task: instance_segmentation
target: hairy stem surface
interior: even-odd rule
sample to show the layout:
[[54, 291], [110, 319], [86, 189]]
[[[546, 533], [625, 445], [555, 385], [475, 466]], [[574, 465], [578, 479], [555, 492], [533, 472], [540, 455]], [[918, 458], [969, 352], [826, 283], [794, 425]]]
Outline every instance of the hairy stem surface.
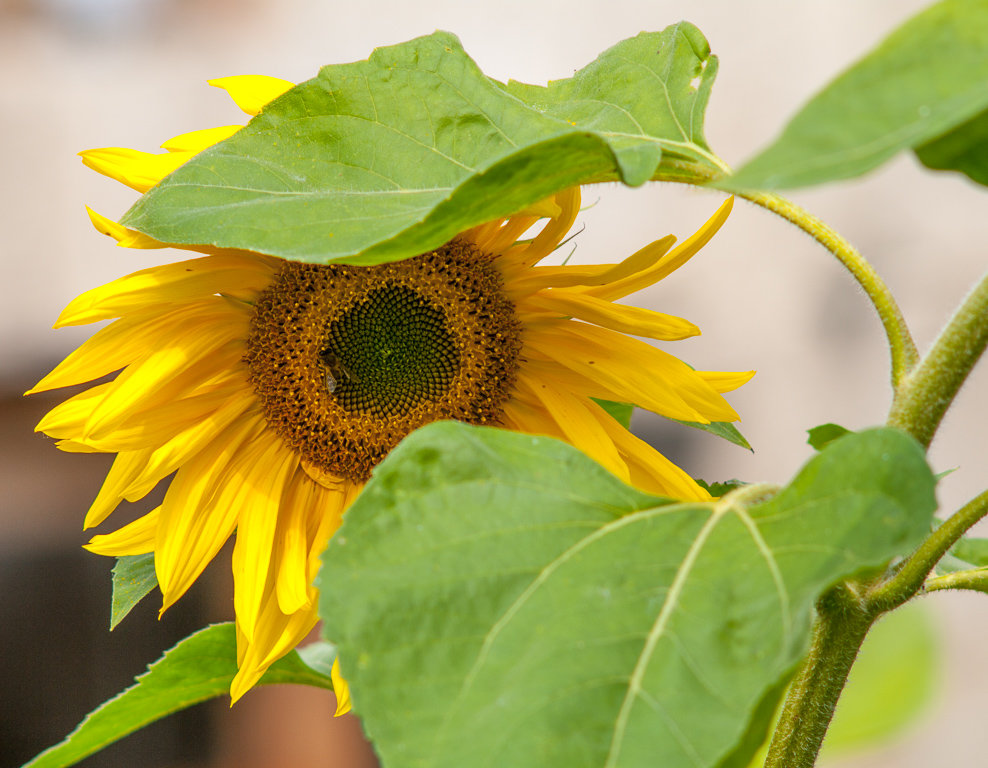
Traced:
[[944, 415], [972, 369], [988, 345], [988, 275], [986, 275], [965, 300], [919, 365], [907, 375], [898, 388], [888, 420], [888, 424], [907, 431], [924, 446], [928, 448]]
[[796, 674], [788, 692], [783, 711], [775, 731], [764, 768], [810, 768], [814, 765], [850, 670], [874, 618], [846, 585], [839, 585], [823, 596], [818, 604], [818, 613], [811, 648]]

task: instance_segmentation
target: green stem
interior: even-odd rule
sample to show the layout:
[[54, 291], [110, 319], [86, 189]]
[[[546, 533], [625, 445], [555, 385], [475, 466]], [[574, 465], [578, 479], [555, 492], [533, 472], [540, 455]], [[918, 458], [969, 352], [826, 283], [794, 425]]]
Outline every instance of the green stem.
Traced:
[[776, 727], [764, 768], [810, 768], [814, 765], [851, 667], [874, 618], [848, 585], [839, 585], [823, 596], [818, 604], [818, 614], [810, 650], [791, 683], [780, 719]]
[[888, 339], [891, 357], [891, 377], [893, 389], [897, 389], [901, 381], [917, 365], [918, 357], [916, 348], [901, 312], [891, 292], [871, 265], [856, 249], [824, 222], [793, 203], [772, 193], [758, 192], [739, 192], [740, 196], [775, 213], [803, 230], [831, 252], [850, 273], [864, 291], [877, 311]]
[[[892, 577], [869, 587], [852, 580], [834, 588], [819, 601], [811, 648], [796, 674], [789, 690], [770, 748], [764, 768], [811, 768], [814, 764], [851, 668], [867, 632], [877, 617], [905, 603], [924, 587], [924, 581], [935, 565], [969, 528], [988, 514], [988, 491], [985, 491], [948, 518], [903, 564]], [[925, 585], [926, 591], [949, 589], [975, 589], [988, 592], [988, 569], [978, 571], [968, 571], [928, 580]]]
[[988, 569], [981, 569], [977, 570], [966, 570], [940, 576], [931, 579], [923, 586], [926, 592], [945, 590], [970, 590], [988, 593]]
[[919, 365], [909, 373], [898, 388], [887, 423], [906, 431], [928, 448], [944, 415], [970, 372], [988, 345], [988, 275], [986, 275], [965, 300]]
[[923, 543], [901, 566], [891, 578], [869, 590], [867, 597], [868, 604], [873, 610], [886, 611], [901, 605], [918, 592], [937, 563], [970, 528], [988, 514], [988, 489], [973, 499], [952, 515], [926, 539]]

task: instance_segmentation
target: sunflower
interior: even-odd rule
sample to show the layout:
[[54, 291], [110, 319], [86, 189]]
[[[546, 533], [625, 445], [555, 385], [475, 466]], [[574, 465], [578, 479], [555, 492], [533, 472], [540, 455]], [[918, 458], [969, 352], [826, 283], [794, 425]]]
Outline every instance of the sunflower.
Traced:
[[[272, 663], [293, 648], [316, 624], [317, 592], [313, 585], [321, 552], [377, 463], [405, 436], [423, 424], [447, 418], [559, 438], [576, 446], [626, 482], [657, 494], [696, 501], [709, 496], [688, 474], [618, 424], [596, 400], [631, 402], [669, 418], [705, 423], [739, 418], [721, 394], [745, 383], [751, 373], [700, 372], [635, 336], [670, 341], [700, 333], [684, 319], [614, 302], [665, 277], [694, 255], [724, 223], [732, 203], [728, 199], [699, 231], [676, 248], [672, 236], [653, 242], [620, 263], [591, 266], [539, 265], [563, 243], [580, 208], [580, 189], [568, 189], [509, 218], [481, 224], [428, 253], [376, 266], [300, 263], [251, 252], [203, 247], [196, 258], [143, 270], [80, 295], [59, 316], [56, 327], [112, 320], [55, 368], [31, 393], [84, 383], [119, 372], [55, 407], [37, 426], [65, 451], [115, 453], [114, 463], [85, 519], [85, 529], [101, 524], [123, 500], [135, 501], [172, 476], [161, 506], [112, 533], [94, 536], [86, 548], [109, 557], [153, 552], [165, 610], [182, 596], [233, 533], [237, 533], [232, 558], [239, 669], [230, 689], [234, 702], [253, 686]], [[166, 155], [113, 148], [82, 152], [85, 164], [143, 193], [195, 154], [238, 130], [231, 126], [184, 134], [165, 143]], [[274, 78], [246, 77], [216, 80], [249, 115], [292, 85]], [[89, 211], [95, 227], [127, 248], [154, 248], [170, 246]], [[341, 712], [349, 707], [348, 692], [334, 667]]]

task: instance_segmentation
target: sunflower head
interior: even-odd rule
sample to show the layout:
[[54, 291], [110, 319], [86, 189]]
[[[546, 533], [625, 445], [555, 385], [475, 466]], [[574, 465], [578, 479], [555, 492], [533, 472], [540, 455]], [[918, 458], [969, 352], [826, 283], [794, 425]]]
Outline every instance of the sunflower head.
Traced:
[[[165, 609], [184, 593], [232, 534], [236, 539], [232, 558], [239, 672], [230, 690], [234, 700], [246, 692], [272, 663], [296, 645], [317, 623], [314, 577], [327, 541], [376, 465], [411, 431], [435, 420], [452, 419], [559, 438], [575, 445], [625, 481], [656, 493], [684, 499], [708, 498], [688, 474], [618, 424], [596, 401], [630, 402], [671, 418], [704, 423], [738, 418], [723, 396], [751, 375], [696, 370], [638, 337], [671, 342], [700, 332], [687, 320], [616, 301], [671, 274], [690, 259], [722, 225], [732, 205], [728, 199], [698, 232], [675, 248], [675, 237], [660, 238], [617, 264], [575, 266], [543, 264], [567, 237], [580, 208], [580, 189], [572, 187], [509, 217], [483, 223], [414, 258], [371, 266], [303, 263], [246, 251], [186, 245], [200, 256], [135, 273], [79, 296], [61, 314], [59, 326], [113, 320], [46, 376], [32, 392], [88, 382], [117, 371], [114, 380], [93, 386], [53, 409], [38, 426], [67, 451], [115, 453], [114, 464], [86, 518], [86, 528], [101, 524], [122, 501], [141, 499], [160, 483], [169, 483], [161, 506], [117, 531], [94, 536], [87, 548], [112, 557], [153, 552]], [[235, 133], [235, 126], [188, 133], [164, 143], [164, 155], [112, 148], [82, 152], [85, 164], [142, 192], [207, 147]], [[216, 80], [249, 115], [292, 85], [269, 77]], [[170, 245], [90, 212], [95, 227], [127, 248], [156, 248]], [[342, 709], [349, 700], [339, 670], [333, 667]]]

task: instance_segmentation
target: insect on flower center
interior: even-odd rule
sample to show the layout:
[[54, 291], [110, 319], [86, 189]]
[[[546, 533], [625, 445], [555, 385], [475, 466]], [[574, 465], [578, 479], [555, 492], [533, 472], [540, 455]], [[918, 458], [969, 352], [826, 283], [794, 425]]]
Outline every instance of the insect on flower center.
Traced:
[[455, 240], [437, 250], [403, 261], [373, 266], [317, 265], [286, 261], [268, 289], [258, 297], [252, 317], [245, 362], [268, 423], [303, 458], [303, 465], [318, 480], [326, 475], [362, 482], [373, 468], [406, 434], [429, 422], [451, 418], [475, 424], [497, 424], [514, 382], [521, 342], [520, 326], [493, 258], [466, 242]]

